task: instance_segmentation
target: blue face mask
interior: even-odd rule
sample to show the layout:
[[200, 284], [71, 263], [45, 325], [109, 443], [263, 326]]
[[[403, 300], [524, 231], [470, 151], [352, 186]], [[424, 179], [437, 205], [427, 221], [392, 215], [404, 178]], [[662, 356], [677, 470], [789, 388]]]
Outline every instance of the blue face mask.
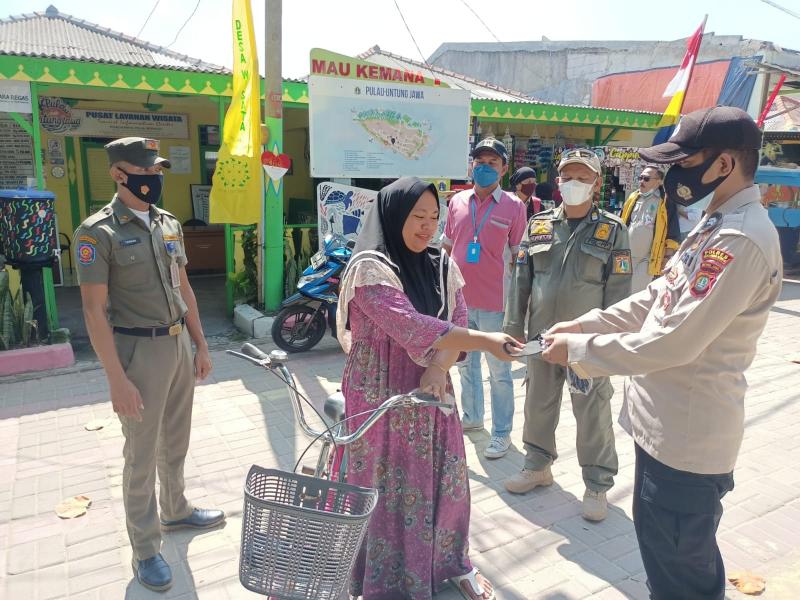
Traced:
[[472, 176], [475, 183], [480, 187], [485, 188], [490, 186], [497, 182], [499, 178], [499, 173], [488, 164], [480, 163], [473, 168], [473, 174]]

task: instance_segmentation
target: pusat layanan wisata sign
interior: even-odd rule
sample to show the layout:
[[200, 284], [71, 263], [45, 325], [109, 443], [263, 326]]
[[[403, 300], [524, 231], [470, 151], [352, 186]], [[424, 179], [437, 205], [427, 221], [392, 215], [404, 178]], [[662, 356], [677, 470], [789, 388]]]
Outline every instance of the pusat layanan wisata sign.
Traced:
[[43, 129], [51, 134], [87, 137], [125, 137], [129, 136], [150, 137], [160, 139], [189, 139], [187, 115], [155, 112], [135, 112], [101, 108], [89, 110], [72, 108], [64, 99], [56, 97], [41, 97], [39, 101], [40, 111], [40, 123]]

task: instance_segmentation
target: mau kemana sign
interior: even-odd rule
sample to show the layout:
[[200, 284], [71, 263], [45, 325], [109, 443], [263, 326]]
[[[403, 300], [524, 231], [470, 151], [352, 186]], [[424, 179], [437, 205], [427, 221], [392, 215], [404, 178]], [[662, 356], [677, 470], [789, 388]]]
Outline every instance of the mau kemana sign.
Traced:
[[446, 88], [450, 87], [437, 78], [426, 77], [422, 72], [414, 70], [396, 68], [372, 63], [320, 49], [311, 49], [311, 75], [361, 80], [365, 82], [381, 82], [442, 87]]
[[311, 162], [311, 176], [323, 178], [394, 178], [408, 175], [436, 179], [462, 179], [466, 177], [470, 102], [469, 90], [452, 88], [421, 72], [375, 64], [320, 50], [313, 50], [311, 54], [311, 72], [309, 80], [309, 110]]

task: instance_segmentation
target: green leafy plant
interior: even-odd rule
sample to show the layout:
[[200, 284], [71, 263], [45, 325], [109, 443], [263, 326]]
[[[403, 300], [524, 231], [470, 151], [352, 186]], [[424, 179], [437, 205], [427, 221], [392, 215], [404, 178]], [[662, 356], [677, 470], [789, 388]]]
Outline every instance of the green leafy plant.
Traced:
[[18, 347], [28, 347], [33, 342], [38, 342], [38, 323], [33, 317], [33, 303], [29, 293], [25, 294], [23, 299], [23, 292], [21, 288], [14, 294], [10, 293], [9, 272], [4, 269], [0, 271], [0, 350], [7, 350]]
[[253, 303], [258, 296], [257, 280], [258, 282], [257, 266], [256, 262], [258, 249], [257, 240], [255, 229], [250, 229], [241, 232], [241, 241], [244, 255], [243, 262], [244, 269], [229, 276], [233, 286], [233, 292], [236, 302], [241, 303]]

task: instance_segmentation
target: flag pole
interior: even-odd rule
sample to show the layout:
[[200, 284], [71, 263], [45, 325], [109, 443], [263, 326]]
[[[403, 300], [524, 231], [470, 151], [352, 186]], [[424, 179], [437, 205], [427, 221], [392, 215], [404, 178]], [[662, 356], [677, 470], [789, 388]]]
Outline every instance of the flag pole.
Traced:
[[[278, 310], [283, 299], [284, 235], [284, 188], [282, 179], [274, 180], [269, 177], [264, 177], [264, 184], [266, 188], [262, 210], [261, 234], [263, 254], [262, 267], [263, 278], [261, 284], [265, 309], [269, 311]], [[269, 134], [267, 146], [276, 156], [283, 153], [283, 133], [282, 100], [283, 91], [281, 46], [282, 42], [282, 0], [265, 0], [265, 121]]]
[[705, 14], [700, 28], [701, 34], [701, 42], [698, 47], [698, 51], [697, 56], [690, 66], [688, 75], [686, 88], [679, 107], [678, 112], [678, 118], [680, 118], [681, 111], [684, 103], [688, 94], [689, 88], [691, 84], [694, 68], [699, 58], [700, 48], [702, 44], [702, 37], [704, 36], [706, 23], [708, 18], [708, 14]]
[[782, 74], [779, 79], [768, 100], [757, 122], [757, 126], [760, 128], [762, 127], [771, 108], [787, 77], [786, 74]]

